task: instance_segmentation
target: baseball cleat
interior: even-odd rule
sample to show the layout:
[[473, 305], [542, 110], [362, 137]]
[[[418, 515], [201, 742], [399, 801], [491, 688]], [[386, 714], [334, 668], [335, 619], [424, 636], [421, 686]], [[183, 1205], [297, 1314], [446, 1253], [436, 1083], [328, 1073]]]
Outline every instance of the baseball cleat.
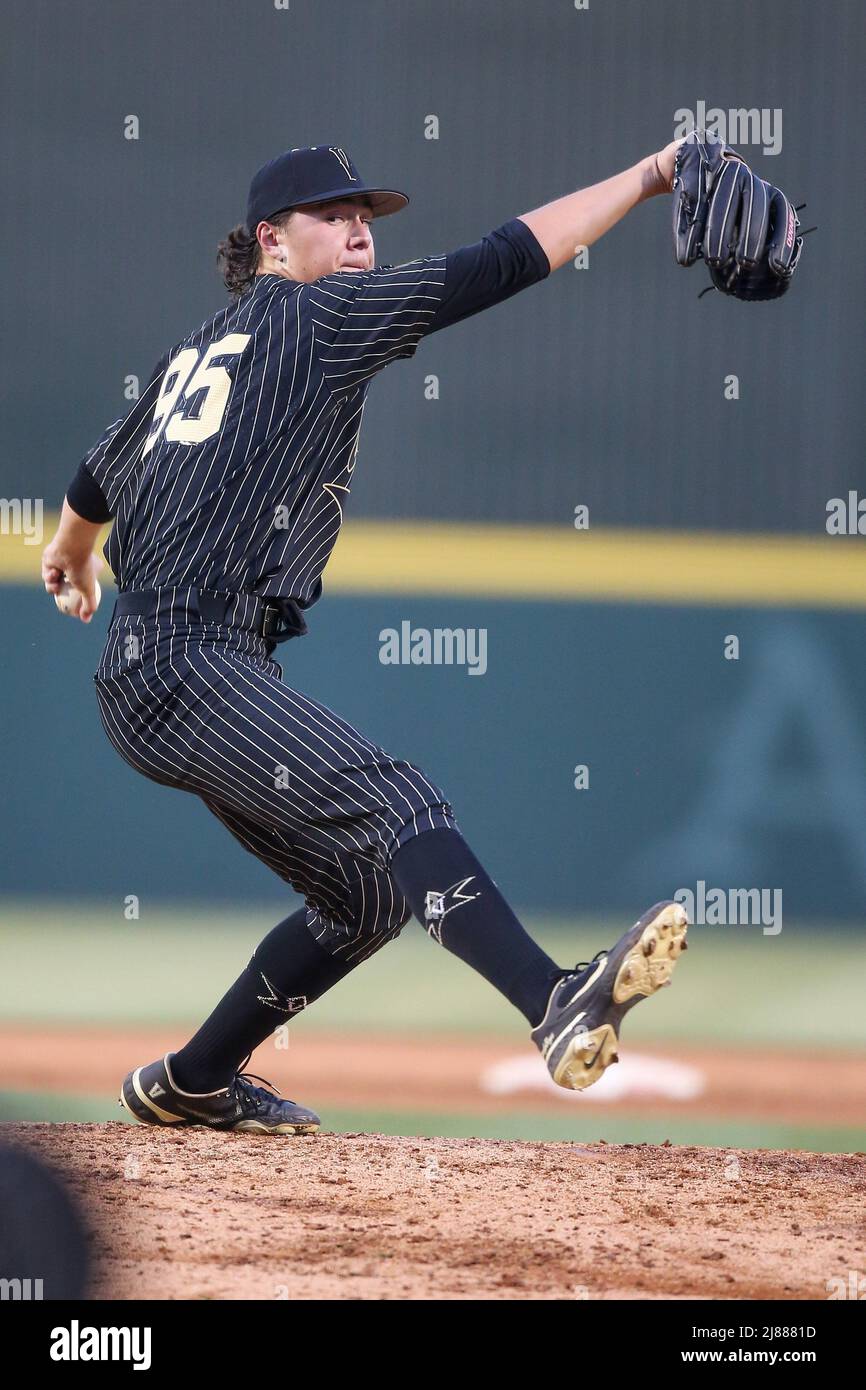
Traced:
[[170, 1068], [171, 1053], [164, 1058], [131, 1072], [123, 1082], [119, 1102], [138, 1122], [153, 1125], [201, 1125], [217, 1129], [287, 1135], [316, 1133], [321, 1123], [315, 1112], [281, 1097], [252, 1083], [263, 1079], [239, 1072], [227, 1087], [213, 1092], [199, 1094], [183, 1092], [175, 1083]]
[[648, 909], [609, 951], [600, 951], [591, 963], [582, 963], [559, 980], [552, 990], [543, 1020], [530, 1034], [541, 1052], [554, 1081], [567, 1089], [582, 1090], [595, 1083], [610, 1064], [618, 1061], [619, 1032], [624, 1014], [642, 999], [671, 983], [671, 974], [681, 952], [687, 949], [686, 934], [688, 923], [684, 907], [672, 901], [663, 901]]

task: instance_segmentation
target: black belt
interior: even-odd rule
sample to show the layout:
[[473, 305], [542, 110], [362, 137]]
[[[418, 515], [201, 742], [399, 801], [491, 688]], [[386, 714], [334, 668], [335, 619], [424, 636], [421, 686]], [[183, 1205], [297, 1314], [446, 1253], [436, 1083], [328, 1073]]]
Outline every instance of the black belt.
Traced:
[[116, 598], [114, 616], [138, 616], [144, 618], [155, 618], [161, 611], [170, 612], [175, 621], [198, 620], [248, 630], [271, 642], [278, 643], [306, 634], [308, 629], [299, 605], [294, 599], [277, 597], [265, 598], [252, 594], [202, 591], [195, 588], [121, 591]]

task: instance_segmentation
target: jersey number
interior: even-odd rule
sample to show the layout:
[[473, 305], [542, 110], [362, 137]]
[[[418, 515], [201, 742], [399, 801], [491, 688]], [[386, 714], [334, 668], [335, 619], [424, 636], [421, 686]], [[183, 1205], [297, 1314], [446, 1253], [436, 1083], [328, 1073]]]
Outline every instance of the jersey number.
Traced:
[[[146, 456], [162, 435], [169, 441], [185, 444], [198, 444], [214, 435], [221, 427], [233, 380], [224, 366], [212, 365], [215, 358], [241, 354], [250, 340], [250, 334], [233, 333], [209, 345], [201, 359], [198, 351], [192, 348], [184, 349], [170, 363], [165, 373], [154, 411], [152, 428], [143, 448], [142, 457]], [[187, 413], [188, 406], [177, 407], [182, 394], [189, 400], [200, 391], [205, 391], [196, 416]]]

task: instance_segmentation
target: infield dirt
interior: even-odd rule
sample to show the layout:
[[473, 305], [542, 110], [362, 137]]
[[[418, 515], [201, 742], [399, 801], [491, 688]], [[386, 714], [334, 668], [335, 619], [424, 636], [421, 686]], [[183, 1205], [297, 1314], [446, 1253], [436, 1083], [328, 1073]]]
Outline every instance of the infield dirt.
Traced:
[[182, 1132], [109, 1123], [7, 1125], [6, 1135], [58, 1163], [88, 1211], [96, 1245], [92, 1297], [163, 1299], [392, 1299], [827, 1298], [829, 1282], [866, 1267], [866, 1156], [655, 1146], [412, 1138], [349, 1134], [280, 1139], [193, 1129]]

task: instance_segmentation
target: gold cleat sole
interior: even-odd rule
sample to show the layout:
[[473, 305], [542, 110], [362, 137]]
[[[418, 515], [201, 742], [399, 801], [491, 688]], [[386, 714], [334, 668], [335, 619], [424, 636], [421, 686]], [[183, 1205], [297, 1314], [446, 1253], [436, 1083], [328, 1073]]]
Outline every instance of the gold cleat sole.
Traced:
[[681, 953], [687, 949], [686, 935], [688, 923], [684, 908], [678, 904], [667, 904], [645, 928], [632, 949], [621, 963], [613, 988], [612, 997], [615, 1003], [621, 1004], [633, 999], [636, 995], [647, 996], [670, 984], [672, 972]]
[[281, 1124], [276, 1126], [266, 1125], [254, 1120], [239, 1122], [232, 1127], [232, 1132], [255, 1132], [282, 1135], [297, 1135], [314, 1134], [319, 1130], [319, 1124]]
[[[686, 936], [688, 921], [684, 908], [677, 903], [668, 903], [647, 923], [621, 963], [612, 989], [612, 1002], [616, 1005], [628, 1004], [638, 997], [645, 997], [670, 984], [672, 972], [681, 953], [687, 949]], [[608, 1066], [618, 1061], [619, 1040], [614, 1025], [606, 1023], [590, 1031], [576, 1031], [552, 1075], [556, 1084], [572, 1090], [583, 1090], [594, 1084], [604, 1073]]]
[[617, 1050], [618, 1044], [617, 1036], [612, 1026], [607, 1023], [594, 1030], [578, 1034], [571, 1042], [560, 1060], [553, 1075], [553, 1080], [559, 1085], [572, 1090], [583, 1090], [595, 1083], [610, 1064], [618, 1060]]

